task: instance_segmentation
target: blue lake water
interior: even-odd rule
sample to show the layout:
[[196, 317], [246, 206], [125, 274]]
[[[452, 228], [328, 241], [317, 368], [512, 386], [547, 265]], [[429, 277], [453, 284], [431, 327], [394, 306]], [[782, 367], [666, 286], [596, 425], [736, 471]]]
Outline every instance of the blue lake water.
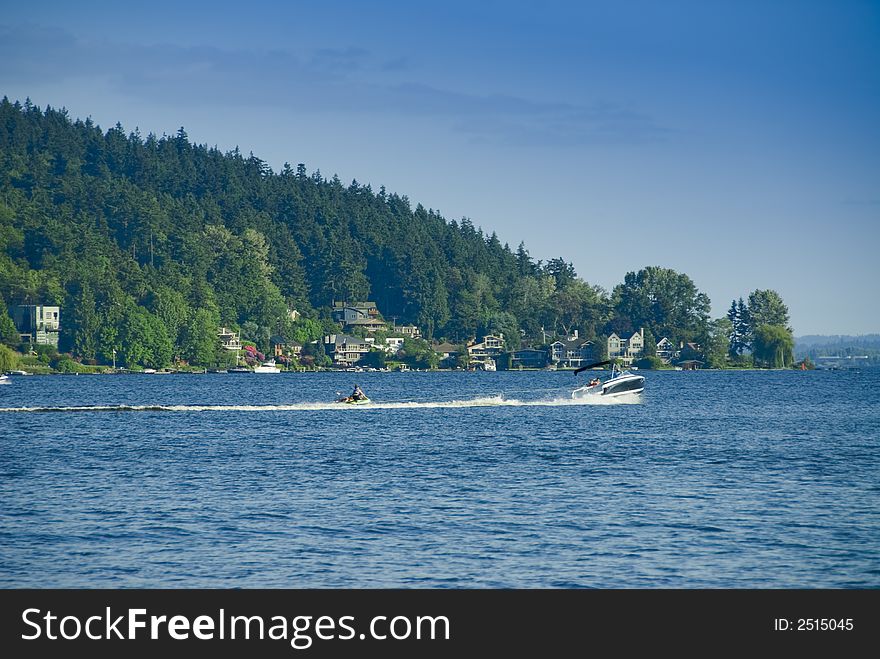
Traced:
[[[548, 372], [17, 377], [0, 389], [0, 581], [0, 587], [677, 587], [689, 588], [880, 587], [880, 372], [647, 372], [647, 390], [640, 404], [571, 405], [572, 374]], [[377, 404], [361, 408], [326, 404], [358, 382]], [[8, 411], [12, 408], [93, 407], [106, 410]]]

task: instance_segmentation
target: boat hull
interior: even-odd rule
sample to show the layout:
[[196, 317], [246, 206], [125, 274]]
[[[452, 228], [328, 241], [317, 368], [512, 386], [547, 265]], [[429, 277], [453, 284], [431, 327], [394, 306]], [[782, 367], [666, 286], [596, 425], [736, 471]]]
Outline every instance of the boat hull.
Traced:
[[581, 399], [596, 396], [596, 397], [611, 398], [622, 396], [633, 396], [643, 393], [645, 378], [642, 376], [628, 374], [623, 376], [612, 378], [608, 381], [591, 386], [585, 386], [575, 390], [572, 393], [572, 398], [577, 399]]

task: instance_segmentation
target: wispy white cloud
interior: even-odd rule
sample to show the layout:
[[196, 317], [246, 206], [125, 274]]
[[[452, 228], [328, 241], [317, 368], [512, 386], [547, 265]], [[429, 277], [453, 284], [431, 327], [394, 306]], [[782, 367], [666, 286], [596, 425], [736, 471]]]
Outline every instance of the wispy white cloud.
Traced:
[[606, 102], [585, 106], [496, 94], [481, 95], [442, 88], [421, 81], [391, 82], [386, 73], [415, 75], [405, 58], [379, 59], [365, 48], [319, 49], [303, 56], [281, 50], [237, 50], [203, 46], [141, 45], [81, 40], [66, 30], [29, 25], [0, 26], [0, 82], [44, 84], [72, 78], [100, 78], [108, 81], [114, 91], [128, 96], [181, 105], [261, 105], [282, 108], [295, 113], [333, 113], [348, 116], [373, 113], [417, 117], [435, 117], [473, 141], [500, 144], [580, 145], [587, 143], [637, 143], [666, 139], [671, 133], [646, 114]]

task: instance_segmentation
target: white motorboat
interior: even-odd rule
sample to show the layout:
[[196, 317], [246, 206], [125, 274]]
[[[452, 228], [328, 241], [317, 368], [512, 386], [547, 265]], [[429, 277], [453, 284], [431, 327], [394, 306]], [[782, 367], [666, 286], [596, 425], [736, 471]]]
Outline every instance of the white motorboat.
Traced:
[[0, 385], [9, 384], [10, 384], [11, 381], [9, 377], [5, 374], [0, 374]]
[[282, 371], [277, 367], [274, 359], [272, 359], [262, 363], [262, 364], [254, 369], [253, 373], [279, 373]]
[[[612, 364], [611, 376], [604, 381], [597, 377], [591, 380], [588, 384], [572, 391], [572, 399], [579, 399], [592, 396], [612, 397], [640, 395], [644, 391], [645, 381], [644, 376], [634, 374], [627, 370], [620, 370], [616, 364]], [[603, 361], [574, 370], [575, 375], [583, 371], [611, 363], [610, 361]]]

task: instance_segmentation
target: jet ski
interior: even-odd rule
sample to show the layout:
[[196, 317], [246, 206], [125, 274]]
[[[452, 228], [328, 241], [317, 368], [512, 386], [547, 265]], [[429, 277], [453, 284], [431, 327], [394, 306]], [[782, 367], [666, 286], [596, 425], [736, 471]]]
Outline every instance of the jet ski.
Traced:
[[372, 402], [369, 398], [355, 398], [351, 396], [341, 398], [335, 401], [342, 404], [353, 405], [363, 405], [368, 404]]
[[[581, 399], [592, 396], [615, 397], [626, 395], [634, 396], [642, 393], [645, 385], [645, 380], [644, 376], [634, 374], [627, 370], [622, 370], [614, 363], [612, 367], [611, 376], [603, 382], [600, 378], [595, 378], [586, 385], [572, 391], [572, 399]], [[582, 371], [611, 363], [611, 359], [585, 366], [575, 370], [575, 376]]]
[[361, 389], [356, 385], [352, 394], [337, 400], [336, 402], [351, 405], [362, 405], [369, 404], [371, 401]]

